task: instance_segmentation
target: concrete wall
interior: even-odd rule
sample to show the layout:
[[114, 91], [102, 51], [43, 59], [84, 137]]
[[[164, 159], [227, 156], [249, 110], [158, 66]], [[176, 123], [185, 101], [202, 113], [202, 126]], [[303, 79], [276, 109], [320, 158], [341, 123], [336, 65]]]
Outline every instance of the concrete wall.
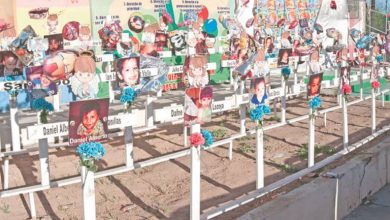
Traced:
[[[390, 182], [390, 136], [384, 140], [384, 141], [372, 148], [366, 150], [347, 162], [343, 165], [331, 171], [339, 176], [338, 182], [337, 179], [320, 177], [286, 194], [281, 196], [266, 204], [253, 210], [242, 216], [238, 219], [245, 220], [314, 220], [325, 220], [334, 219], [337, 215], [337, 219], [341, 219], [347, 215], [354, 209], [359, 206], [364, 199], [373, 194]], [[337, 208], [335, 208], [336, 200], [336, 191], [338, 183], [338, 191]]]

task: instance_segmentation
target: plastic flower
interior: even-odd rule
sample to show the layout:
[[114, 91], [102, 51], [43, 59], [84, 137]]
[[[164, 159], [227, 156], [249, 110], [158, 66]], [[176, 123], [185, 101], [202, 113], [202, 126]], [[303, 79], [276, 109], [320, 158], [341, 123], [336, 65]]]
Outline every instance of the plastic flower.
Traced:
[[251, 109], [250, 114], [250, 119], [253, 121], [257, 121], [262, 119], [263, 115], [263, 111], [262, 107], [258, 106], [258, 107]]
[[205, 141], [204, 146], [207, 147], [211, 146], [214, 142], [214, 139], [212, 133], [210, 131], [203, 129], [201, 129], [201, 133]]
[[309, 103], [310, 108], [314, 110], [320, 107], [321, 105], [321, 100], [319, 96], [316, 96], [310, 100]]
[[81, 144], [77, 147], [76, 152], [80, 157], [81, 161], [81, 165], [86, 167], [89, 171], [95, 172], [97, 171], [97, 167], [95, 164], [95, 160], [98, 160], [102, 158], [106, 153], [106, 151], [104, 147], [101, 143], [97, 142], [87, 142], [82, 144]]
[[195, 133], [191, 134], [191, 135], [189, 139], [191, 144], [191, 145], [196, 147], [197, 146], [201, 146], [205, 144], [205, 140], [202, 135], [201, 133]]
[[343, 85], [342, 89], [341, 89], [343, 94], [346, 95], [348, 95], [352, 93], [352, 90], [350, 85], [348, 84], [344, 84], [346, 85]]
[[130, 87], [126, 87], [128, 88], [123, 89], [122, 94], [120, 98], [120, 102], [124, 104], [125, 104], [125, 112], [128, 113], [131, 111], [131, 106], [135, 99], [136, 95], [136, 93], [134, 89]]
[[380, 63], [383, 62], [383, 56], [382, 55], [378, 55], [375, 57], [377, 61], [378, 62]]
[[103, 145], [99, 142], [87, 142], [82, 144], [81, 144], [77, 147], [76, 152], [77, 153], [78, 153], [81, 158], [86, 159], [91, 159], [98, 160], [102, 158], [106, 153], [106, 151]]
[[270, 108], [266, 105], [264, 105], [262, 106], [263, 110], [263, 111], [265, 115], [269, 115], [271, 112]]
[[38, 98], [40, 99], [35, 99], [32, 103], [32, 108], [36, 110], [41, 111], [40, 114], [40, 122], [42, 123], [46, 123], [48, 122], [47, 117], [49, 113], [49, 112], [54, 111], [54, 108], [52, 104], [48, 102], [43, 98]]
[[371, 84], [372, 88], [375, 89], [379, 88], [380, 87], [380, 83], [377, 81], [373, 81]]
[[291, 73], [291, 69], [287, 66], [285, 67], [283, 67], [281, 71], [283, 77], [287, 80], [289, 77]]
[[135, 100], [136, 94], [134, 89], [130, 87], [126, 87], [128, 88], [123, 89], [122, 94], [120, 98], [120, 102], [124, 104], [128, 104], [133, 102]]
[[255, 108], [251, 109], [249, 115], [251, 120], [253, 121], [257, 121], [259, 122], [259, 126], [262, 126], [263, 116], [265, 115], [269, 115], [271, 112], [270, 108], [266, 105], [260, 105]]
[[32, 103], [32, 108], [36, 110], [41, 110], [54, 111], [54, 108], [52, 104], [47, 101], [43, 98], [37, 98], [39, 99], [35, 99]]

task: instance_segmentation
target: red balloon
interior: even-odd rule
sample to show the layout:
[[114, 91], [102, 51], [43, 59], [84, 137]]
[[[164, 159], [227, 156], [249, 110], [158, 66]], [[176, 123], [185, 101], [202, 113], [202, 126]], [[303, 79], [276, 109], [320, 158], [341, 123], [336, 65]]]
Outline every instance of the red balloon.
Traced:
[[208, 10], [206, 6], [201, 7], [203, 8], [198, 12], [198, 19], [200, 18], [204, 19], [202, 20], [204, 21], [208, 18], [209, 14]]

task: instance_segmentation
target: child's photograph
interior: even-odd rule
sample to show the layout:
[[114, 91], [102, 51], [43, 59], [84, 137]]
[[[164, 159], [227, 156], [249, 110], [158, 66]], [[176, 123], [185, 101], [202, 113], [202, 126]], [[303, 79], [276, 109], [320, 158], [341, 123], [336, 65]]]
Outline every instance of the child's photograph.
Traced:
[[310, 77], [308, 87], [308, 91], [307, 93], [308, 97], [316, 96], [320, 94], [321, 84], [322, 79], [323, 75], [323, 73], [318, 73], [320, 74], [316, 74], [310, 75]]
[[69, 146], [77, 146], [82, 143], [87, 142], [97, 142], [102, 141], [107, 139], [108, 127], [107, 123], [108, 119], [108, 115], [109, 99], [98, 99], [82, 101], [71, 102], [69, 110]]
[[287, 66], [289, 65], [289, 58], [292, 54], [292, 49], [281, 49], [279, 50], [278, 59], [278, 64], [277, 62], [278, 67]]
[[350, 85], [350, 67], [341, 67], [341, 74], [342, 86], [346, 85]]
[[18, 76], [22, 75], [22, 71], [23, 65], [18, 58], [13, 52], [9, 51], [0, 51], [0, 77], [7, 77]]
[[140, 82], [140, 57], [130, 57], [126, 58], [122, 58], [117, 60], [116, 67], [117, 77], [120, 87], [124, 87], [128, 86], [133, 87], [139, 84]]
[[250, 86], [249, 90], [251, 95], [250, 102], [251, 109], [252, 108], [260, 105], [264, 105], [268, 97], [266, 86], [266, 81], [264, 77], [259, 77], [257, 78], [252, 78], [250, 82]]
[[157, 33], [156, 31], [155, 40], [155, 44], [158, 52], [159, 51], [163, 51], [165, 47], [166, 49], [168, 46], [168, 34], [164, 33], [165, 32], [158, 31]]
[[46, 35], [43, 37], [48, 39], [48, 50], [46, 51], [46, 55], [52, 54], [62, 50], [64, 49], [63, 42], [63, 38], [62, 34], [55, 34], [51, 35]]

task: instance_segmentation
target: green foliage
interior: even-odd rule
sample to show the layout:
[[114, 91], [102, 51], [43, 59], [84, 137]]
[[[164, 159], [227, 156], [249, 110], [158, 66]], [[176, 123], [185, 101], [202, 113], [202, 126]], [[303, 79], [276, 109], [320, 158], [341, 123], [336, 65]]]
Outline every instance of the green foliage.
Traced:
[[217, 129], [212, 131], [212, 135], [213, 135], [215, 139], [219, 139], [224, 138], [227, 132], [226, 129]]
[[7, 204], [2, 203], [0, 207], [0, 209], [3, 213], [7, 214], [10, 213], [10, 206]]
[[[316, 144], [315, 147], [315, 156], [319, 155], [320, 154], [332, 155], [333, 154], [336, 152], [336, 149], [332, 147], [327, 145], [323, 146]], [[307, 144], [303, 144], [301, 148], [297, 151], [297, 155], [301, 158], [303, 159], [307, 159], [308, 157], [308, 148]]]
[[244, 144], [240, 147], [240, 151], [243, 153], [249, 154], [254, 153], [256, 152], [255, 148], [253, 148], [255, 147], [248, 144]]

